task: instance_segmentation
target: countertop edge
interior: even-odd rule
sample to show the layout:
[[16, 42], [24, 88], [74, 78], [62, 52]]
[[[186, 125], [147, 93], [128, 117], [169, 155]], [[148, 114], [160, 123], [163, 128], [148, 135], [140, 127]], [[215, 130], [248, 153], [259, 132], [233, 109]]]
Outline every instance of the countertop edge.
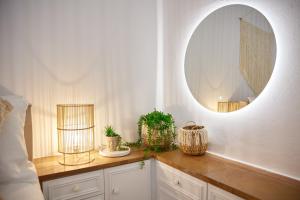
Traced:
[[[258, 195], [243, 191], [237, 188], [230, 186], [230, 184], [226, 184], [199, 172], [192, 171], [186, 167], [182, 167], [182, 164], [176, 163], [176, 160], [172, 160], [160, 153], [150, 153], [146, 157], [142, 150], [137, 150], [139, 151], [134, 152], [133, 156], [126, 159], [118, 160], [110, 162], [97, 164], [76, 169], [69, 170], [50, 173], [43, 175], [37, 175], [41, 184], [44, 181], [49, 181], [55, 179], [62, 178], [68, 176], [76, 175], [82, 173], [94, 171], [112, 167], [116, 167], [122, 165], [128, 164], [145, 160], [152, 159], [152, 158], [172, 167], [180, 171], [198, 179], [220, 188], [226, 191], [245, 199], [254, 200], [260, 200], [264, 199]], [[264, 170], [250, 166], [234, 161], [223, 158], [213, 154], [207, 153], [206, 155], [210, 157], [214, 157], [219, 160], [227, 164], [241, 167], [250, 172], [250, 171], [266, 177], [273, 178], [273, 181], [278, 181], [286, 183], [286, 182], [292, 185], [296, 184], [295, 186], [297, 189], [300, 185], [300, 181], [287, 177]], [[43, 158], [39, 159], [35, 159], [34, 164], [39, 164]], [[177, 154], [181, 152], [173, 152], [168, 152]], [[299, 191], [296, 189], [297, 193]]]
[[68, 171], [59, 172], [45, 175], [38, 175], [39, 182], [48, 181], [55, 179], [61, 178], [69, 176], [77, 175], [83, 173], [90, 172], [94, 171], [108, 168], [113, 167], [115, 167], [123, 165], [141, 161], [153, 158], [153, 156], [145, 158], [143, 157], [142, 157], [125, 160], [120, 161], [111, 163], [103, 164], [95, 166], [91, 166], [84, 168], [76, 169]]

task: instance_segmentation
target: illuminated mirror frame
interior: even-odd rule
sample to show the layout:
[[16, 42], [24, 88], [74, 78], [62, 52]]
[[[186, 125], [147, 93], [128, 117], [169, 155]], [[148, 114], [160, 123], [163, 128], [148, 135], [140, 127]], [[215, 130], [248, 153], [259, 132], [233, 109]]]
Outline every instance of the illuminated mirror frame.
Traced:
[[[185, 86], [185, 90], [188, 90], [188, 93], [192, 98], [196, 105], [207, 112], [220, 115], [224, 115], [240, 113], [240, 112], [248, 109], [255, 105], [255, 104], [259, 98], [266, 90], [266, 89], [274, 77], [274, 73], [276, 68], [276, 64], [278, 59], [278, 44], [277, 39], [278, 41], [277, 35], [271, 22], [265, 14], [260, 10], [256, 8], [252, 5], [249, 5], [238, 2], [238, 3], [227, 4], [219, 6], [217, 6], [208, 10], [207, 13], [203, 14], [200, 19], [193, 26], [193, 27], [187, 36], [185, 43], [183, 55], [183, 60], [182, 64], [181, 71], [180, 73], [183, 75], [183, 79]], [[230, 112], [217, 112], [209, 109], [202, 105], [195, 97], [190, 89], [189, 85], [188, 84], [185, 72], [185, 67], [186, 55], [189, 44], [190, 41], [194, 33], [200, 24], [211, 14], [218, 10], [228, 6], [233, 6], [235, 5], [246, 6], [256, 10], [257, 11], [262, 15], [263, 15], [270, 25], [274, 34], [276, 50], [275, 55], [275, 60], [272, 73], [266, 85], [259, 95], [249, 104], [246, 106], [238, 110]]]

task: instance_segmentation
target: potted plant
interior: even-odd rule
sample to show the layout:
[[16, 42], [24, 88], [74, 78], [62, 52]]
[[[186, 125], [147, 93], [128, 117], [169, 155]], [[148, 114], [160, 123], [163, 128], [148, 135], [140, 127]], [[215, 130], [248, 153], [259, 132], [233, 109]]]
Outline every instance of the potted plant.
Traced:
[[171, 149], [174, 145], [175, 139], [176, 138], [175, 127], [173, 118], [171, 114], [166, 114], [162, 112], [154, 110], [153, 112], [141, 116], [138, 122], [138, 127], [139, 127], [138, 131], [141, 139], [145, 146], [150, 148], [150, 149], [155, 151], [158, 152]]
[[119, 134], [117, 134], [112, 126], [106, 126], [105, 129], [106, 142], [107, 146], [107, 150], [111, 152], [112, 151], [116, 151], [118, 148], [120, 144], [121, 140], [121, 138]]

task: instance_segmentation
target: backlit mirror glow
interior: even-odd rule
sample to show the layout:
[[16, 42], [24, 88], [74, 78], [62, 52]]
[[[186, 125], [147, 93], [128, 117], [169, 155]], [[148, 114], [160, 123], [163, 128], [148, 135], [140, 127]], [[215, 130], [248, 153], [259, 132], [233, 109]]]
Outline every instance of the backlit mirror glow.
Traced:
[[210, 110], [220, 112], [229, 112], [241, 109], [249, 104], [258, 97], [265, 87], [269, 80], [272, 74], [276, 57], [276, 43], [274, 34], [271, 26], [266, 18], [257, 10], [248, 6], [242, 5], [230, 5], [221, 8], [213, 12], [204, 19], [198, 26], [192, 35], [187, 48], [185, 58], [185, 75], [188, 86], [195, 99], [202, 105]]

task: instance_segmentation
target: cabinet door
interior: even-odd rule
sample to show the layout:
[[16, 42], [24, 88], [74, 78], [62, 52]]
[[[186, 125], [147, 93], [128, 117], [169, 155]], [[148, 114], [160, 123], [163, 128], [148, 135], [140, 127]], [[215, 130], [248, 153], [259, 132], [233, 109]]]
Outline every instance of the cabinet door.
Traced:
[[208, 184], [208, 200], [243, 200], [243, 199], [235, 195], [221, 189], [210, 184]]
[[151, 200], [151, 195], [150, 190], [151, 190], [150, 167], [150, 162], [148, 159], [147, 161], [134, 163], [110, 168], [104, 170], [105, 178], [105, 200]]

